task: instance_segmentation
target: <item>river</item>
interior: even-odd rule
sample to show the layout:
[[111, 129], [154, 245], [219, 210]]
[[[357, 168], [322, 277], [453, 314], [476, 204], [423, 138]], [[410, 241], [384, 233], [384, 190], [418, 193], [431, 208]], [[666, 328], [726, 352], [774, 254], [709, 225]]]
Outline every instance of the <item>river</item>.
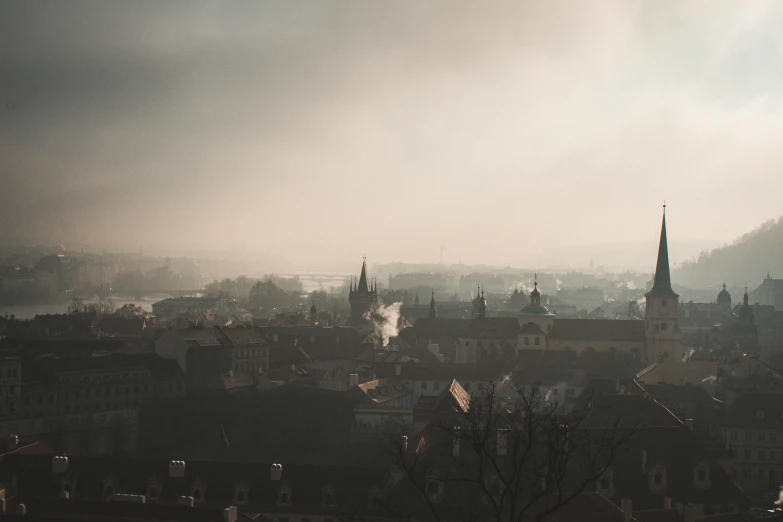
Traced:
[[[66, 313], [69, 303], [63, 302], [61, 303], [51, 303], [31, 305], [4, 305], [0, 306], [0, 316], [10, 315], [12, 314], [19, 319], [32, 319], [35, 315], [56, 314]], [[112, 296], [112, 300], [117, 308], [129, 302], [141, 307], [147, 311], [152, 312], [152, 304], [165, 298], [166, 296], [155, 297], [155, 296], [146, 297], [142, 300], [135, 300], [131, 297], [127, 298]], [[86, 299], [84, 303], [95, 303], [99, 300], [95, 298], [93, 299]]]

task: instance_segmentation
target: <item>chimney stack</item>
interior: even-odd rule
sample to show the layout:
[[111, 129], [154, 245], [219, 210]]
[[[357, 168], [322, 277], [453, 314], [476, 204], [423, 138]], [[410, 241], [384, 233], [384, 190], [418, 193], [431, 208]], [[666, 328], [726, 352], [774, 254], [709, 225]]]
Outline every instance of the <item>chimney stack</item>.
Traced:
[[621, 509], [623, 513], [623, 522], [630, 522], [632, 515], [632, 500], [628, 498], [623, 498], [621, 501]]
[[238, 515], [237, 506], [231, 506], [224, 509], [223, 514], [223, 522], [237, 522]]
[[358, 381], [358, 374], [354, 373], [353, 373], [351, 374], [350, 375], [350, 380], [349, 387], [352, 388], [356, 386], [358, 386], [359, 382]]
[[278, 464], [272, 464], [270, 468], [270, 477], [272, 481], [280, 481], [282, 476], [283, 469], [281, 464], [277, 463]]
[[180, 461], [172, 460], [169, 464], [169, 477], [175, 477], [180, 478], [184, 477], [186, 466], [185, 461]]
[[64, 474], [67, 472], [69, 464], [68, 457], [64, 455], [58, 455], [53, 458], [52, 463], [52, 472], [56, 474]]

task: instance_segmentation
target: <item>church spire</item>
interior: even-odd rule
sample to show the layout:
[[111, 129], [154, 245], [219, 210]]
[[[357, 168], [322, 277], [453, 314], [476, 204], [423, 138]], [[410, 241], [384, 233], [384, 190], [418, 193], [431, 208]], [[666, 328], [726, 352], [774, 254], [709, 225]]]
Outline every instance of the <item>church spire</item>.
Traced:
[[666, 224], [666, 219], [665, 212], [666, 206], [664, 203], [663, 210], [663, 214], [656, 269], [654, 276], [653, 286], [650, 293], [676, 295], [673, 290], [671, 284], [671, 278], [669, 262], [668, 247]]
[[437, 317], [437, 313], [435, 301], [434, 296], [434, 291], [432, 291], [432, 295], [430, 305], [429, 314], [429, 318], [433, 319]]
[[369, 288], [368, 283], [366, 263], [366, 256], [363, 257], [363, 262], [360, 276], [357, 288], [356, 289], [358, 292], [369, 293]]

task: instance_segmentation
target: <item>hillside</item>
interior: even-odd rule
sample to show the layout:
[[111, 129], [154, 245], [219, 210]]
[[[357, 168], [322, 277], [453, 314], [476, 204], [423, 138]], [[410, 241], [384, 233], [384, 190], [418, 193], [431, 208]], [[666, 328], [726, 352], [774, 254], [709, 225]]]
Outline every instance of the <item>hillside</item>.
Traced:
[[732, 243], [701, 254], [694, 260], [683, 263], [681, 267], [674, 271], [673, 279], [681, 284], [695, 288], [716, 287], [725, 281], [730, 288], [739, 288], [747, 284], [751, 290], [759, 285], [768, 271], [774, 277], [783, 277], [783, 218], [766, 222], [754, 230], [740, 237]]

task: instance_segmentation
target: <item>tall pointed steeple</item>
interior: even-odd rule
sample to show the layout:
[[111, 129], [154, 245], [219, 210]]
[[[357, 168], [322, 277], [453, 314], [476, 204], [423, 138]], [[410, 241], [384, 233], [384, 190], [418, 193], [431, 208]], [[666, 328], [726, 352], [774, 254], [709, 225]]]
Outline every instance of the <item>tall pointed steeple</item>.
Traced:
[[429, 314], [429, 318], [433, 319], [437, 317], [437, 313], [435, 301], [434, 296], [434, 291], [432, 291], [432, 295], [430, 305]]
[[360, 276], [358, 284], [357, 291], [362, 292], [368, 293], [369, 289], [367, 276], [366, 259], [366, 255], [363, 259], [363, 262]]
[[656, 264], [656, 270], [654, 275], [653, 286], [648, 294], [665, 295], [669, 295], [676, 296], [671, 284], [671, 277], [669, 261], [665, 210], [666, 206], [664, 203], [663, 210], [663, 214], [657, 261]]

